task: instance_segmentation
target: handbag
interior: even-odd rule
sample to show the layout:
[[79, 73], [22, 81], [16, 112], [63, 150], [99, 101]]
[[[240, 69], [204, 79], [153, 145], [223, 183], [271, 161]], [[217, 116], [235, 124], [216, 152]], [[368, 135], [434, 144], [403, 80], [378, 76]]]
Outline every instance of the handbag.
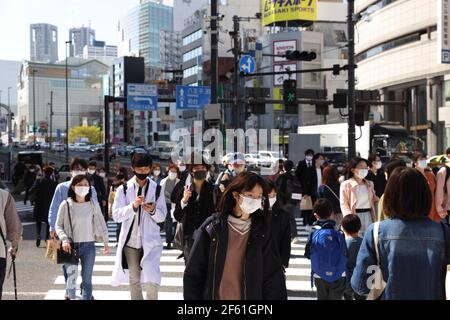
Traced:
[[376, 265], [375, 273], [371, 276], [373, 279], [372, 287], [367, 297], [367, 300], [376, 300], [380, 298], [386, 286], [386, 282], [384, 281], [380, 265], [380, 259], [378, 245], [379, 232], [380, 222], [375, 222], [374, 224], [373, 233], [374, 243], [377, 262], [377, 267]]
[[[59, 264], [72, 264], [77, 265], [79, 261], [79, 257], [73, 241], [70, 237], [69, 241], [71, 248], [71, 249], [70, 253], [67, 252], [63, 250], [63, 244], [62, 240], [59, 247], [57, 250], [57, 256], [56, 263]], [[73, 229], [70, 211], [69, 204], [67, 200], [66, 200], [69, 219], [69, 220], [71, 231], [72, 237], [73, 235]]]
[[312, 199], [309, 195], [308, 197], [303, 197], [303, 198], [300, 202], [300, 209], [303, 211], [310, 211], [313, 209], [312, 200]]
[[177, 225], [173, 243], [175, 248], [179, 250], [183, 251], [184, 245], [184, 236], [183, 227], [183, 223], [179, 222], [178, 221]]
[[55, 239], [51, 239], [46, 241], [46, 249], [45, 258], [50, 260], [56, 263], [57, 261], [57, 251], [60, 246], [60, 241], [59, 241]]

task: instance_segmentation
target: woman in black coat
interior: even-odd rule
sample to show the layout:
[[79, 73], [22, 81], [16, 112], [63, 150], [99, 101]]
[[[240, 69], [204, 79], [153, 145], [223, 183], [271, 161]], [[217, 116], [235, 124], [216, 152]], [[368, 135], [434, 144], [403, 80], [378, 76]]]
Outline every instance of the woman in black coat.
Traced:
[[174, 217], [178, 222], [182, 223], [183, 231], [183, 255], [186, 263], [194, 242], [194, 233], [205, 221], [209, 217], [216, 212], [215, 200], [214, 185], [208, 181], [206, 181], [209, 165], [203, 163], [190, 165], [190, 171], [192, 175], [188, 182], [183, 186], [184, 190], [177, 198], [174, 213]]
[[268, 179], [266, 180], [268, 187], [268, 194], [270, 209], [271, 214], [272, 212], [271, 223], [271, 229], [273, 238], [275, 245], [278, 250], [281, 259], [282, 265], [284, 269], [288, 268], [291, 251], [291, 230], [290, 217], [289, 212], [283, 209], [282, 202], [278, 200], [277, 193], [277, 188], [274, 182]]
[[198, 231], [184, 274], [184, 299], [189, 300], [274, 300], [287, 299], [286, 285], [280, 258], [271, 236], [266, 186], [265, 181], [255, 173], [249, 172], [243, 172], [237, 176], [224, 192], [221, 200], [219, 213], [207, 219]]
[[32, 189], [35, 195], [35, 205], [33, 213], [34, 219], [36, 222], [36, 247], [40, 247], [41, 237], [41, 228], [43, 221], [46, 225], [46, 240], [49, 239], [49, 234], [48, 215], [50, 206], [57, 184], [51, 177], [53, 173], [53, 168], [49, 167], [45, 167], [43, 171], [44, 173], [44, 177], [36, 181]]

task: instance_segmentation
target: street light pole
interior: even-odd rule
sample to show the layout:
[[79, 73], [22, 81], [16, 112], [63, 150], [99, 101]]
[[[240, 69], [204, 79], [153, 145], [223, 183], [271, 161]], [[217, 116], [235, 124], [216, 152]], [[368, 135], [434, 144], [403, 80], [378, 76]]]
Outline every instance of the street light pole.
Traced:
[[65, 68], [66, 91], [66, 147], [66, 155], [65, 159], [66, 163], [69, 163], [69, 120], [68, 93], [68, 61], [67, 44], [72, 44], [72, 40], [71, 42], [70, 40], [65, 42], [65, 51], [66, 55]]
[[348, 104], [348, 158], [350, 159], [356, 157], [356, 147], [355, 124], [355, 109], [356, 105], [355, 96], [355, 43], [354, 38], [355, 34], [354, 29], [354, 0], [348, 0], [348, 14], [347, 18], [348, 36]]
[[36, 146], [36, 118], [35, 93], [35, 73], [38, 71], [34, 69], [32, 70], [33, 84], [33, 148], [37, 147]]
[[11, 147], [12, 145], [12, 114], [10, 102], [10, 91], [12, 88], [13, 87], [8, 87], [8, 103], [9, 113], [8, 118], [9, 116], [8, 122], [9, 122], [8, 126], [9, 130], [8, 135], [8, 142]]

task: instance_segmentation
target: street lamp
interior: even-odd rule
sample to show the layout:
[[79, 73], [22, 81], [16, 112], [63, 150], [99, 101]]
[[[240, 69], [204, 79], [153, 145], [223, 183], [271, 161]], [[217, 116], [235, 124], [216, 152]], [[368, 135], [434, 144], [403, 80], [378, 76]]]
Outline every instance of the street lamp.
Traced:
[[35, 97], [35, 73], [38, 71], [34, 69], [32, 70], [33, 84], [33, 148], [36, 147], [36, 114]]
[[68, 98], [68, 61], [67, 44], [72, 44], [72, 40], [71, 42], [70, 40], [65, 42], [65, 47], [66, 59], [65, 68], [66, 88], [66, 163], [70, 162], [69, 161], [69, 144], [68, 140], [69, 136], [69, 117]]

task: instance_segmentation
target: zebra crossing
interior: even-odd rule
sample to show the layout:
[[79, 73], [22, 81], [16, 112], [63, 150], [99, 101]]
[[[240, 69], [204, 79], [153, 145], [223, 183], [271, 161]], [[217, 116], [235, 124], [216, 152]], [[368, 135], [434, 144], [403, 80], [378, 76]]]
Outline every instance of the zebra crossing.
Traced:
[[[311, 288], [310, 275], [310, 261], [303, 256], [307, 239], [309, 233], [302, 225], [302, 219], [296, 219], [299, 243], [292, 244], [290, 264], [288, 269], [286, 269], [286, 282], [289, 300], [305, 300], [316, 299], [316, 290]], [[110, 254], [106, 256], [102, 255], [101, 250], [102, 244], [96, 244], [97, 248], [97, 255], [92, 278], [93, 288], [93, 295], [96, 300], [130, 300], [129, 286], [111, 287], [110, 282], [114, 264], [116, 248], [117, 244], [116, 239], [116, 223], [109, 221], [108, 228], [110, 239]], [[183, 300], [183, 274], [185, 266], [183, 258], [177, 259], [181, 252], [174, 249], [172, 250], [164, 249], [162, 254], [160, 267], [162, 278], [158, 296], [159, 300]], [[65, 292], [65, 282], [62, 274], [55, 279], [52, 289], [47, 292], [45, 300], [63, 300]], [[81, 282], [80, 274], [77, 280], [78, 286]], [[165, 240], [165, 234], [161, 233], [163, 241]]]
[[24, 205], [23, 201], [16, 201], [15, 203], [17, 211], [20, 215], [20, 213], [32, 212], [34, 208], [29, 201], [25, 204]]

